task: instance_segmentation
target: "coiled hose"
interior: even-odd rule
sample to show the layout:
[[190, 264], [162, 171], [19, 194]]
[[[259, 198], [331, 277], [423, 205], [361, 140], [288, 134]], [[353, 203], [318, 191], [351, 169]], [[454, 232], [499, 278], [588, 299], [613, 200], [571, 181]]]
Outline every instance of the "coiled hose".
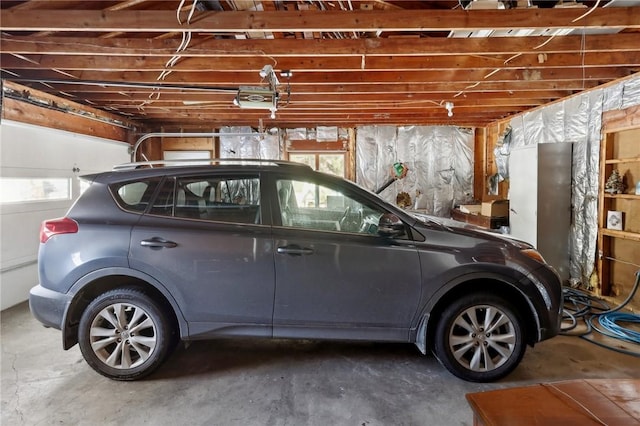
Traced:
[[[605, 336], [636, 345], [640, 345], [640, 332], [621, 325], [623, 323], [640, 324], [640, 315], [636, 314], [619, 312], [632, 300], [640, 286], [640, 270], [636, 272], [636, 279], [632, 290], [628, 296], [620, 305], [611, 309], [605, 301], [594, 297], [587, 293], [579, 290], [565, 287], [563, 291], [564, 300], [563, 319], [563, 324], [569, 324], [563, 326], [560, 334], [579, 337], [602, 347], [636, 357], [640, 357], [640, 351], [629, 350], [616, 346], [609, 345], [588, 337], [595, 331]], [[574, 332], [581, 320], [586, 326], [585, 331]]]

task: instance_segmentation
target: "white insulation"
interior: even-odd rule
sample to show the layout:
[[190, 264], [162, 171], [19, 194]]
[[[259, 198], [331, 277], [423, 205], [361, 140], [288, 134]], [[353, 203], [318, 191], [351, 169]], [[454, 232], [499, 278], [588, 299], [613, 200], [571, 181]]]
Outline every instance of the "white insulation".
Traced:
[[[227, 158], [264, 159], [281, 159], [280, 143], [278, 134], [256, 133], [249, 136], [245, 135], [253, 132], [252, 127], [231, 127], [227, 126], [220, 129], [220, 133], [229, 133], [219, 137], [220, 141], [220, 158]], [[235, 135], [239, 133], [245, 136]]]
[[570, 269], [571, 279], [574, 284], [587, 283], [594, 270], [597, 236], [599, 168], [599, 160], [602, 118], [603, 111], [623, 109], [640, 104], [640, 76], [609, 87], [589, 92], [522, 115], [513, 119], [510, 124], [512, 130], [510, 138], [495, 159], [500, 162], [508, 158], [508, 153], [511, 148], [540, 143], [561, 142], [574, 142], [572, 172], [572, 225], [570, 237], [571, 262]]
[[444, 126], [408, 126], [404, 127], [386, 126], [357, 127], [356, 138], [356, 182], [369, 190], [376, 191], [392, 176], [392, 165], [397, 162], [405, 163], [409, 170], [405, 178], [396, 181], [379, 195], [389, 202], [395, 203], [397, 194], [401, 192], [407, 192], [412, 200], [412, 207], [437, 216], [449, 217], [451, 208], [455, 205], [467, 203], [471, 200], [473, 192], [473, 153], [474, 137], [472, 129]]

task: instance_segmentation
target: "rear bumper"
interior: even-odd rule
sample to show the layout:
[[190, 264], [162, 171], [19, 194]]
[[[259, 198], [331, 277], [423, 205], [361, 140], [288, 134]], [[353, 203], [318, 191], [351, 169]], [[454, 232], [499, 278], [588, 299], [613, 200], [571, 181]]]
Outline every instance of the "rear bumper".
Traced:
[[45, 288], [38, 284], [30, 290], [29, 301], [29, 305], [32, 315], [45, 326], [55, 328], [61, 330], [65, 313], [71, 301], [71, 297]]

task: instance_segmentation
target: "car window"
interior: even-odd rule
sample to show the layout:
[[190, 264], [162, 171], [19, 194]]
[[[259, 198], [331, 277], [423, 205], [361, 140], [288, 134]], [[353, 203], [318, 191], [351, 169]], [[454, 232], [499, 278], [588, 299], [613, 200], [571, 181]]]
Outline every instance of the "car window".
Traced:
[[122, 209], [129, 211], [141, 213], [145, 211], [154, 192], [160, 180], [158, 177], [146, 180], [114, 184], [110, 188], [115, 200]]
[[167, 179], [158, 192], [156, 199], [149, 213], [155, 215], [200, 219], [211, 221], [261, 224], [260, 203], [260, 182], [258, 176], [199, 176], [197, 177], [182, 177]]
[[301, 228], [325, 231], [333, 231], [377, 235], [378, 223], [384, 211], [376, 206], [345, 192], [340, 188], [303, 180], [282, 179], [277, 181], [278, 200], [280, 208], [282, 226], [286, 227]]

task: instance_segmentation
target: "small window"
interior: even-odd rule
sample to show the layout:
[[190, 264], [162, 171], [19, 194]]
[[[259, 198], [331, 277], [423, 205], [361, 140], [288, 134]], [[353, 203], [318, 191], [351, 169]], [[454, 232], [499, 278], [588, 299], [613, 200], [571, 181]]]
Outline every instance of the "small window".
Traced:
[[14, 203], [44, 201], [71, 200], [71, 178], [18, 178], [0, 177], [0, 201], [3, 203]]
[[167, 180], [160, 189], [149, 214], [197, 219], [218, 222], [261, 224], [260, 195], [260, 182], [258, 177], [198, 176], [200, 177], [183, 177]]
[[361, 201], [341, 189], [306, 181], [296, 180], [278, 180], [277, 186], [282, 225], [286, 227], [293, 227], [324, 231], [334, 231], [377, 235], [378, 222], [384, 212], [377, 207]]
[[346, 176], [345, 163], [345, 153], [289, 153], [288, 160], [305, 164], [316, 170], [342, 177]]
[[155, 189], [159, 181], [159, 177], [154, 179], [116, 184], [111, 186], [112, 193], [116, 201], [121, 208], [128, 211], [137, 212], [144, 212], [147, 207]]
[[144, 195], [145, 191], [148, 186], [148, 182], [137, 182], [129, 184], [123, 186], [118, 189], [118, 194], [124, 203], [130, 206], [140, 204]]

